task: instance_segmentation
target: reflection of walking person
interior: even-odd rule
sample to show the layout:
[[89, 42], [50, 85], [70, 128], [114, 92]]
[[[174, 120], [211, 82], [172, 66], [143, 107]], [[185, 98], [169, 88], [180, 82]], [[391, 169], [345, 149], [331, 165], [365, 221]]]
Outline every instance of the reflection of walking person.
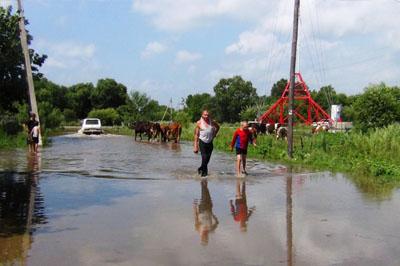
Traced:
[[[248, 127], [248, 123], [246, 121], [242, 121], [240, 125], [240, 129], [239, 127], [234, 133], [230, 146], [231, 152], [235, 146], [236, 150], [237, 157], [236, 166], [236, 173], [237, 177], [241, 177], [243, 173], [245, 175], [247, 174], [246, 169], [246, 162], [247, 150], [248, 144], [249, 142], [256, 146], [255, 139], [250, 131]], [[242, 172], [240, 171], [241, 169], [241, 163], [243, 166]]]
[[255, 209], [255, 205], [249, 209], [248, 208], [247, 204], [246, 191], [246, 186], [245, 181], [242, 181], [238, 179], [237, 181], [236, 188], [236, 194], [235, 205], [234, 207], [233, 202], [231, 199], [230, 202], [231, 214], [236, 222], [239, 222], [240, 228], [242, 232], [248, 231], [247, 230], [247, 222]]
[[195, 130], [194, 135], [194, 153], [198, 153], [199, 148], [200, 149], [202, 160], [201, 166], [198, 169], [198, 173], [202, 176], [208, 176], [208, 164], [210, 160], [213, 149], [213, 140], [217, 134], [219, 130], [219, 125], [209, 117], [209, 114], [207, 110], [203, 110], [202, 115], [199, 121], [197, 121]]
[[212, 211], [212, 206], [213, 208], [211, 197], [208, 188], [208, 184], [207, 180], [201, 180], [201, 199], [199, 204], [196, 200], [193, 205], [195, 224], [194, 222], [195, 230], [199, 232], [202, 244], [207, 246], [209, 237], [208, 238], [209, 233], [214, 231], [217, 227], [219, 222], [217, 218]]

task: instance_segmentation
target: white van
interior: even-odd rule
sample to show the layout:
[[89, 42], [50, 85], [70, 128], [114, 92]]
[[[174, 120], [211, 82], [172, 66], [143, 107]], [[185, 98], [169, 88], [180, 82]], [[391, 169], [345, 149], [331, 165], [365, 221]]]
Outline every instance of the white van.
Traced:
[[83, 120], [81, 128], [78, 132], [78, 133], [83, 134], [88, 134], [86, 135], [94, 134], [99, 135], [97, 134], [102, 134], [104, 133], [101, 127], [101, 123], [100, 119], [94, 118], [87, 118]]

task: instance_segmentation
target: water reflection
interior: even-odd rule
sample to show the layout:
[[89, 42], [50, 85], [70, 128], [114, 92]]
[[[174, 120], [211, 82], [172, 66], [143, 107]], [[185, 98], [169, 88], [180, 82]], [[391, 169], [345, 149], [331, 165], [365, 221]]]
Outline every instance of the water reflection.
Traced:
[[286, 178], [286, 233], [287, 239], [286, 244], [287, 242], [287, 266], [291, 266], [295, 265], [294, 258], [293, 232], [293, 211], [292, 190], [292, 186], [293, 180], [292, 173], [292, 169], [288, 169], [288, 174]]
[[0, 264], [24, 264], [29, 250], [33, 241], [32, 236], [34, 229], [34, 225], [46, 223], [46, 218], [44, 214], [43, 199], [40, 193], [38, 183], [40, 168], [40, 156], [33, 154], [29, 154], [27, 160], [27, 170], [25, 174], [20, 174], [13, 172], [1, 172], [0, 175]]
[[217, 227], [219, 222], [212, 210], [213, 206], [210, 194], [208, 187], [208, 182], [205, 178], [200, 182], [201, 186], [201, 198], [199, 203], [198, 200], [195, 200], [193, 205], [194, 215], [194, 224], [195, 230], [199, 233], [202, 245], [207, 245], [209, 240], [209, 233], [214, 231]]
[[255, 206], [248, 208], [247, 203], [246, 188], [246, 184], [245, 180], [238, 178], [236, 181], [236, 194], [235, 205], [233, 205], [233, 200], [230, 200], [230, 205], [231, 213], [233, 217], [234, 221], [238, 222], [240, 227], [240, 229], [243, 233], [247, 231], [247, 223], [250, 217], [255, 209]]

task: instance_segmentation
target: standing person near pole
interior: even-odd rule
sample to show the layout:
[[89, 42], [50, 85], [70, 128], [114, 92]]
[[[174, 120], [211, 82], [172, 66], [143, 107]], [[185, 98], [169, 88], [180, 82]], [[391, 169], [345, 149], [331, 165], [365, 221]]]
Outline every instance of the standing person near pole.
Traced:
[[28, 121], [26, 123], [27, 131], [28, 135], [27, 138], [27, 142], [29, 149], [30, 152], [34, 152], [35, 150], [35, 143], [33, 139], [33, 132], [32, 132], [34, 128], [38, 122], [36, 119], [36, 114], [32, 112], [30, 112], [29, 115], [30, 116]]
[[208, 110], [203, 110], [200, 120], [197, 121], [195, 130], [194, 135], [194, 153], [198, 153], [199, 149], [200, 149], [202, 160], [201, 166], [198, 169], [198, 173], [203, 177], [208, 176], [208, 164], [210, 160], [213, 149], [213, 140], [217, 134], [219, 130], [219, 124], [212, 120], [209, 116]]

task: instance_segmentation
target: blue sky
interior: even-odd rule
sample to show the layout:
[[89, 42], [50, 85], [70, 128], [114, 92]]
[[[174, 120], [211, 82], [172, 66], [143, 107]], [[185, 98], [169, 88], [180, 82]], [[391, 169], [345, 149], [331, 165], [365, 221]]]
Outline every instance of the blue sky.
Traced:
[[[56, 0], [23, 0], [25, 15], [30, 22], [28, 29], [34, 38], [32, 46], [37, 52], [47, 54], [49, 58], [41, 70], [49, 79], [59, 84], [70, 85], [82, 82], [96, 82], [101, 78], [112, 78], [126, 85], [129, 90], [138, 90], [166, 105], [171, 97], [175, 106], [189, 94], [207, 92], [212, 93], [213, 87], [219, 79], [239, 75], [253, 83], [260, 95], [269, 94], [272, 84], [283, 77], [288, 78], [289, 70], [291, 31], [294, 0]], [[400, 1], [394, 0], [302, 0], [297, 69], [312, 90], [330, 84], [339, 92], [350, 94], [360, 93], [368, 84], [382, 81], [390, 85], [400, 85], [400, 25], [397, 20], [400, 9]], [[0, 0], [1, 5], [16, 4], [16, 0]]]

